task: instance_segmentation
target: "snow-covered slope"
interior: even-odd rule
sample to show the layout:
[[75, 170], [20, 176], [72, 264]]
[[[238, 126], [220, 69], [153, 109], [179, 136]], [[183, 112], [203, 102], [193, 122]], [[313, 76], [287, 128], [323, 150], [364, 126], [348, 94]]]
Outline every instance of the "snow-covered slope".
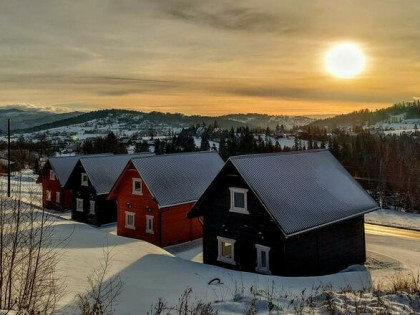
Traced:
[[[120, 274], [124, 282], [124, 288], [117, 306], [117, 314], [146, 314], [150, 309], [151, 304], [156, 302], [159, 297], [164, 297], [170, 304], [176, 304], [179, 297], [186, 288], [191, 287], [198, 298], [211, 301], [232, 299], [238, 287], [243, 287], [244, 291], [249, 292], [250, 287], [267, 288], [274, 285], [276, 290], [298, 295], [305, 287], [309, 290], [313, 287], [332, 284], [333, 288], [338, 289], [350, 286], [355, 289], [360, 289], [371, 285], [369, 273], [365, 271], [353, 271], [318, 277], [292, 278], [260, 275], [229, 270], [182, 259], [171, 255], [167, 251], [143, 241], [118, 236], [87, 225], [64, 220], [57, 219], [56, 230], [58, 237], [62, 239], [69, 238], [69, 242], [61, 247], [62, 258], [59, 267], [62, 272], [67, 283], [67, 293], [60, 303], [69, 313], [75, 294], [84, 290], [87, 286], [87, 275], [99, 266], [99, 262], [103, 259], [103, 248], [107, 246], [112, 249], [113, 258], [110, 275]], [[215, 278], [220, 278], [223, 285], [209, 285], [208, 282]]]

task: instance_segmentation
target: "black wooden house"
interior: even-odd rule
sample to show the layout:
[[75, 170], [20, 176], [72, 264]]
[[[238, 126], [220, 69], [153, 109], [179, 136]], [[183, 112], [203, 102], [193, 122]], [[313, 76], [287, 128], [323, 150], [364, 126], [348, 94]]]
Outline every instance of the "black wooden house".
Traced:
[[203, 259], [205, 263], [246, 271], [268, 274], [292, 276], [303, 276], [333, 273], [343, 269], [352, 264], [364, 264], [365, 257], [364, 213], [377, 209], [378, 205], [327, 150], [304, 151], [231, 157], [188, 215], [190, 217], [204, 217], [203, 230]]
[[131, 158], [136, 157], [155, 155], [152, 153], [142, 153], [133, 155], [127, 154], [97, 157], [93, 158], [80, 158], [73, 170], [68, 180], [67, 185], [72, 191], [73, 204], [72, 213], [72, 219], [97, 225], [117, 221], [117, 206], [115, 200], [107, 200], [109, 193], [115, 182]]

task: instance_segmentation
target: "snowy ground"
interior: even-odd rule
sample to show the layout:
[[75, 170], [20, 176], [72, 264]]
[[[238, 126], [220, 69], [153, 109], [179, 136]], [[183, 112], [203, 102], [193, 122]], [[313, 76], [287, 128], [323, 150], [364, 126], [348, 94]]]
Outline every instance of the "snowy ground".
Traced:
[[[175, 305], [185, 288], [192, 287], [194, 296], [205, 301], [220, 301], [215, 304], [221, 314], [239, 314], [249, 303], [249, 290], [266, 291], [274, 287], [278, 296], [283, 296], [285, 305], [305, 292], [313, 292], [314, 288], [322, 286], [330, 286], [334, 290], [350, 287], [355, 290], [369, 287], [374, 283], [380, 283], [398, 272], [420, 272], [420, 232], [410, 231], [411, 235], [401, 235], [391, 229], [380, 226], [366, 225], [367, 265], [368, 271], [361, 266], [356, 266], [344, 272], [320, 277], [296, 277], [292, 278], [260, 275], [234, 271], [202, 264], [201, 240], [162, 249], [143, 241], [116, 236], [116, 225], [112, 224], [97, 228], [69, 220], [69, 213], [54, 213], [57, 239], [66, 240], [59, 245], [61, 260], [58, 266], [67, 287], [65, 296], [60, 302], [64, 314], [74, 314], [74, 295], [87, 289], [87, 276], [99, 267], [99, 263], [103, 260], [103, 248], [109, 247], [113, 256], [110, 276], [120, 274], [125, 284], [116, 310], [116, 314], [146, 314], [159, 297], [165, 298], [169, 305]], [[407, 219], [405, 214], [393, 217], [382, 210], [376, 214], [369, 215], [369, 220], [376, 216], [382, 217], [382, 223], [398, 222], [402, 224], [409, 223], [411, 227], [415, 225], [414, 218]], [[40, 188], [34, 183], [35, 176], [28, 173], [22, 185], [27, 193]], [[219, 278], [223, 284], [217, 285], [208, 285], [209, 280]], [[346, 300], [345, 296], [335, 296], [338, 302]], [[14, 177], [14, 183], [20, 182]]]
[[[75, 294], [85, 289], [87, 275], [97, 267], [103, 256], [103, 246], [112, 248], [113, 259], [111, 273], [121, 275], [125, 283], [124, 290], [119, 299], [117, 314], [146, 314], [152, 303], [156, 302], [158, 297], [163, 297], [170, 303], [177, 303], [179, 297], [186, 287], [191, 287], [198, 298], [211, 301], [224, 301], [233, 299], [238, 290], [249, 292], [251, 287], [255, 288], [266, 289], [274, 285], [278, 291], [284, 292], [289, 295], [298, 295], [303, 289], [324, 285], [332, 285], [335, 290], [349, 285], [353, 288], [369, 287], [371, 283], [369, 273], [365, 271], [352, 271], [320, 277], [292, 278], [268, 276], [239, 272], [202, 264], [187, 259], [188, 251], [178, 247], [180, 257], [175, 257], [165, 250], [142, 241], [117, 236], [112, 233], [114, 229], [110, 226], [99, 229], [86, 225], [64, 220], [58, 220], [56, 226], [57, 234], [62, 238], [70, 237], [68, 243], [60, 249], [63, 256], [59, 266], [65, 277], [68, 285], [66, 297], [61, 301], [67, 312], [71, 313], [70, 307]], [[194, 250], [200, 249], [201, 245], [199, 241], [190, 244], [190, 254], [194, 255]], [[222, 285], [208, 285], [209, 280], [220, 277]]]

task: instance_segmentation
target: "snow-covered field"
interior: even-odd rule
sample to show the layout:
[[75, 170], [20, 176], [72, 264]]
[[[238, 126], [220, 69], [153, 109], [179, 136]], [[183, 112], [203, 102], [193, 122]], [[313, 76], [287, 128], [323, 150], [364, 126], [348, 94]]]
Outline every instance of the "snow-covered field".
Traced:
[[[124, 289], [120, 297], [117, 307], [117, 314], [146, 314], [150, 309], [151, 304], [156, 302], [159, 297], [164, 297], [170, 304], [176, 304], [185, 288], [190, 287], [198, 298], [208, 301], [228, 301], [233, 299], [238, 289], [244, 292], [249, 292], [250, 288], [269, 289], [272, 285], [278, 291], [291, 296], [299, 296], [302, 290], [325, 285], [337, 290], [349, 286], [355, 289], [360, 289], [371, 286], [370, 274], [357, 268], [351, 271], [319, 277], [293, 278], [260, 275], [229, 270], [196, 262], [173, 256], [165, 250], [143, 241], [121, 237], [87, 225], [64, 220], [57, 219], [56, 225], [56, 231], [59, 238], [69, 238], [68, 243], [60, 249], [62, 256], [59, 267], [67, 283], [67, 292], [60, 304], [71, 314], [70, 308], [74, 301], [74, 295], [86, 289], [87, 285], [87, 275], [99, 266], [99, 262], [103, 259], [103, 248], [107, 246], [111, 248], [113, 257], [109, 276], [119, 274], [124, 282]], [[208, 281], [218, 277], [223, 284], [217, 285], [209, 285]]]
[[[116, 225], [112, 224], [98, 228], [69, 220], [69, 213], [60, 214], [54, 213], [56, 239], [66, 240], [59, 245], [60, 260], [58, 268], [67, 287], [66, 292], [60, 303], [62, 313], [75, 315], [74, 298], [77, 293], [82, 292], [88, 287], [87, 276], [97, 269], [103, 259], [104, 248], [110, 248], [112, 257], [109, 276], [120, 275], [125, 285], [116, 305], [116, 314], [147, 314], [160, 296], [171, 305], [177, 304], [179, 297], [187, 287], [192, 288], [194, 296], [205, 301], [217, 301], [212, 305], [222, 314], [241, 314], [251, 303], [251, 292], [267, 292], [274, 289], [276, 296], [281, 297], [280, 306], [284, 308], [286, 313], [295, 313], [295, 306], [291, 306], [291, 301], [302, 298], [302, 291], [308, 297], [312, 294], [316, 295], [319, 288], [328, 287], [333, 291], [348, 288], [355, 290], [371, 287], [373, 283], [382, 282], [399, 271], [410, 272], [419, 272], [420, 250], [420, 239], [411, 239], [388, 235], [367, 234], [367, 269], [362, 266], [354, 266], [341, 273], [317, 277], [286, 277], [270, 276], [234, 271], [213, 266], [202, 264], [202, 252], [200, 240], [163, 249], [143, 241], [117, 236], [115, 232]], [[36, 177], [28, 172], [23, 175], [26, 180], [21, 183], [26, 195], [33, 191], [41, 192], [35, 181]], [[348, 300], [356, 301], [357, 297], [340, 293], [331, 293], [338, 304]], [[401, 313], [405, 297], [391, 295], [390, 300], [402, 307], [393, 309], [395, 313]], [[267, 303], [261, 300], [257, 306], [261, 314], [268, 314]], [[398, 223], [415, 224], [412, 218], [405, 220], [398, 216]], [[388, 211], [381, 211], [376, 216], [383, 217], [382, 222], [386, 222]], [[219, 277], [221, 284], [208, 285], [209, 281]], [[373, 296], [366, 296], [366, 304], [375, 303]], [[323, 305], [316, 312], [328, 311]], [[18, 176], [12, 179], [15, 185], [19, 183]], [[372, 213], [369, 220], [376, 215]], [[388, 223], [395, 220], [389, 218]], [[1, 178], [2, 184], [6, 180]]]

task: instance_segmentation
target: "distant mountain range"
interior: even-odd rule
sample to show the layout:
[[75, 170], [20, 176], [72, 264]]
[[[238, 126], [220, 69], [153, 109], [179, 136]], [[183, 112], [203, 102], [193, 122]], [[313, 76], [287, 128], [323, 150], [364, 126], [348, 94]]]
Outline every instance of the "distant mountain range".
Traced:
[[30, 128], [44, 124], [51, 123], [64, 119], [80, 115], [80, 112], [62, 113], [57, 114], [57, 113], [34, 109], [16, 108], [9, 108], [9, 107], [2, 109], [0, 106], [0, 132], [7, 132], [7, 120], [11, 118], [11, 125], [13, 130], [25, 129]]
[[416, 101], [412, 103], [405, 103], [374, 111], [362, 110], [323, 119], [314, 119], [316, 117], [271, 115], [253, 113], [245, 114], [233, 114], [218, 116], [205, 116], [195, 115], [189, 116], [177, 113], [152, 112], [148, 113], [130, 110], [102, 110], [83, 113], [79, 112], [57, 113], [30, 108], [8, 107], [0, 110], [0, 133], [7, 131], [7, 118], [12, 119], [12, 128], [14, 132], [23, 133], [40, 132], [50, 129], [89, 123], [91, 121], [100, 121], [106, 124], [123, 123], [128, 126], [135, 126], [143, 121], [149, 126], [155, 126], [164, 125], [171, 128], [182, 128], [197, 124], [211, 124], [216, 121], [221, 128], [236, 128], [240, 126], [259, 127], [264, 128], [269, 127], [273, 129], [278, 125], [282, 125], [287, 129], [294, 126], [315, 125], [320, 127], [337, 128], [344, 128], [357, 126], [368, 126], [399, 122], [407, 119], [420, 118], [420, 102]]
[[[96, 120], [108, 121], [110, 124], [118, 122], [130, 123], [134, 122], [145, 121], [152, 125], [164, 124], [173, 127], [187, 127], [196, 124], [211, 124], [217, 121], [218, 125], [223, 128], [227, 128], [243, 126], [267, 128], [266, 127], [274, 128], [278, 125], [283, 125], [287, 128], [306, 125], [315, 120], [314, 119], [301, 116], [277, 116], [251, 113], [249, 114], [232, 114], [221, 116], [202, 116], [196, 115], [190, 116], [179, 114], [156, 112], [147, 113], [136, 111], [110, 109], [112, 110], [102, 110], [85, 113], [55, 114], [51, 113], [43, 119], [50, 121], [42, 122], [39, 117], [36, 121], [29, 119], [30, 115], [25, 119], [20, 118], [18, 123], [14, 122], [14, 130], [22, 133], [35, 132], [62, 127], [81, 124]], [[38, 113], [33, 114], [38, 116]], [[30, 122], [30, 124], [25, 123]]]

